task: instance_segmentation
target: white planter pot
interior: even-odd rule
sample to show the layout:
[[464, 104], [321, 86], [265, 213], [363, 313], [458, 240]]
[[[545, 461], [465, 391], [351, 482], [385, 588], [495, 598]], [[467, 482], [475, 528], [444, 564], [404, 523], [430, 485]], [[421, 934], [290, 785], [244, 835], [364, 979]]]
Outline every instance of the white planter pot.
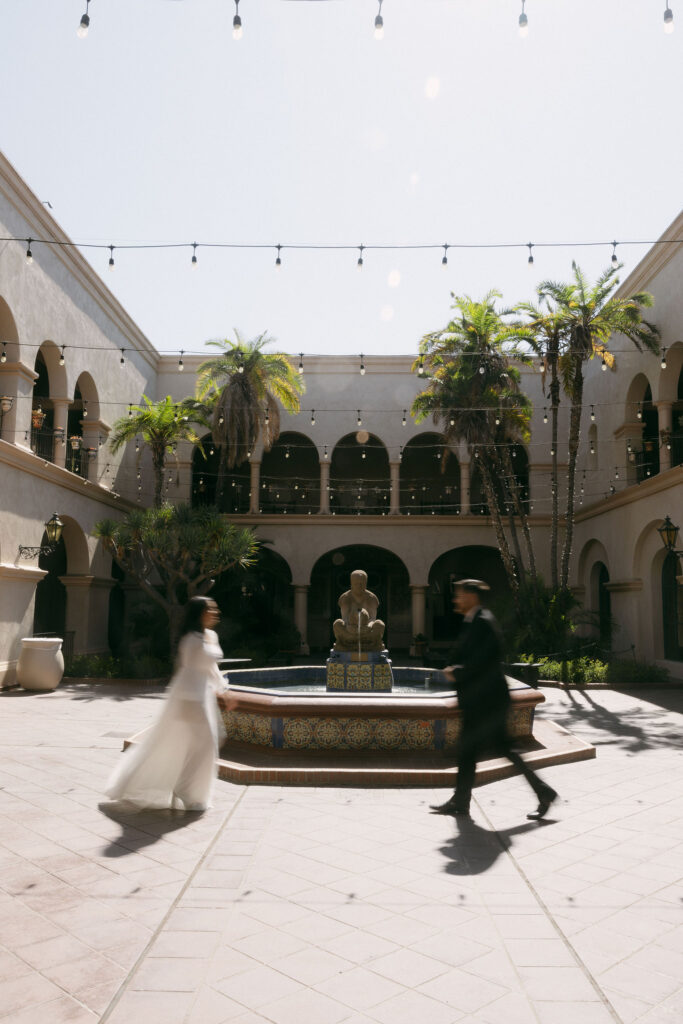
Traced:
[[64, 668], [64, 661], [61, 648], [64, 641], [60, 638], [23, 638], [21, 642], [22, 647], [16, 669], [17, 681], [21, 687], [28, 690], [50, 691], [56, 689], [63, 676]]

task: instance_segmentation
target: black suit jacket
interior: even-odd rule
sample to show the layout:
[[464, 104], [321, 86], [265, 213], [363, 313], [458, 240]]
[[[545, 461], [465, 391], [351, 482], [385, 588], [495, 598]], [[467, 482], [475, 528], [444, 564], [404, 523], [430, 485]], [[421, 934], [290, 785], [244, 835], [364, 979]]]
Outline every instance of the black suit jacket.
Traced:
[[463, 622], [451, 655], [451, 664], [455, 665], [456, 687], [460, 706], [465, 717], [483, 717], [500, 720], [506, 714], [510, 700], [507, 685], [501, 664], [503, 653], [503, 638], [496, 619], [490, 611], [480, 607], [471, 622]]

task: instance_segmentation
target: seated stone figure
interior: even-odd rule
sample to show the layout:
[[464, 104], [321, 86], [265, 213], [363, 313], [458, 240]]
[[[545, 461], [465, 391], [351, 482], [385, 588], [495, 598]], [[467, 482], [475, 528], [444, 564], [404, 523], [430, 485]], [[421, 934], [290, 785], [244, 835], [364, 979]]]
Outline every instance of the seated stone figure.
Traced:
[[376, 618], [379, 601], [376, 595], [366, 589], [368, 575], [360, 569], [352, 572], [350, 577], [351, 589], [341, 595], [338, 601], [342, 617], [332, 623], [336, 642], [333, 649], [341, 651], [358, 651], [359, 647], [363, 651], [379, 651], [383, 649], [384, 622]]

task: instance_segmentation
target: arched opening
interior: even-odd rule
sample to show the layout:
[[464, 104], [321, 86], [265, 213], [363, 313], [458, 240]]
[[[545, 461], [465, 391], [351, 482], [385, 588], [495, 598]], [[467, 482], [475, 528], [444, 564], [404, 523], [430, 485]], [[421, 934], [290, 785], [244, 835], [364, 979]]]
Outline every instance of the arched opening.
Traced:
[[211, 434], [207, 434], [201, 438], [203, 453], [198, 446], [194, 446], [192, 458], [192, 473], [191, 502], [193, 507], [216, 504], [216, 487], [219, 464], [219, 455], [218, 450], [214, 444]]
[[80, 381], [75, 385], [73, 399], [68, 408], [67, 425], [67, 449], [65, 465], [68, 470], [81, 476], [85, 479], [88, 479], [90, 461], [97, 455], [96, 449], [90, 449], [84, 438], [84, 422], [88, 415], [88, 406], [80, 389]]
[[400, 511], [405, 514], [417, 515], [456, 514], [460, 509], [460, 469], [457, 457], [449, 450], [446, 454], [443, 436], [436, 433], [425, 433], [411, 439], [403, 449], [400, 470]]
[[108, 606], [108, 645], [113, 655], [119, 657], [123, 650], [125, 635], [125, 591], [122, 584], [125, 578], [125, 573], [116, 562], [112, 561], [111, 577], [115, 582], [110, 591]]
[[313, 567], [308, 602], [308, 639], [311, 650], [328, 651], [334, 641], [332, 624], [339, 616], [338, 598], [350, 588], [350, 572], [362, 568], [368, 575], [368, 589], [376, 594], [379, 600], [378, 616], [385, 624], [384, 643], [392, 653], [409, 648], [411, 637], [411, 598], [409, 574], [402, 560], [389, 550], [369, 545], [358, 544], [340, 547], [323, 555]]
[[596, 624], [598, 632], [598, 636], [601, 646], [607, 649], [611, 647], [612, 622], [611, 611], [611, 596], [607, 586], [609, 582], [609, 572], [604, 562], [596, 561], [591, 569], [590, 584], [591, 608], [596, 617]]
[[317, 448], [309, 438], [298, 432], [283, 432], [269, 451], [263, 454], [260, 475], [260, 510], [267, 513], [313, 514], [318, 512], [320, 507], [320, 468]]
[[218, 577], [209, 594], [221, 607], [222, 617], [219, 632], [226, 655], [251, 657], [253, 666], [270, 661], [281, 664], [283, 655], [299, 649], [299, 636], [294, 624], [293, 587], [290, 567], [282, 556], [268, 548], [261, 548], [257, 563], [244, 571], [229, 571]]
[[54, 461], [54, 412], [50, 394], [50, 383], [47, 365], [42, 350], [38, 350], [33, 368], [38, 378], [34, 381], [31, 421], [31, 435], [30, 442], [31, 450], [37, 455], [47, 461]]
[[665, 557], [662, 568], [661, 581], [664, 655], [666, 659], [679, 661], [683, 659], [683, 600], [681, 599], [680, 588], [676, 577], [681, 574], [681, 570], [678, 556], [673, 552], [669, 552]]
[[[48, 554], [40, 553], [38, 567], [48, 574], [37, 584], [35, 597], [33, 631], [33, 636], [57, 636], [65, 640], [67, 596], [65, 587], [60, 578], [67, 574], [67, 550], [63, 535], [55, 549]], [[44, 531], [41, 541], [41, 545], [48, 545], [47, 535]]]
[[359, 515], [382, 515], [388, 512], [390, 504], [390, 475], [388, 454], [383, 443], [365, 430], [360, 429], [355, 433], [351, 433], [342, 438], [335, 447], [332, 456], [330, 474], [330, 506], [332, 514]]
[[427, 608], [428, 629], [434, 642], [452, 641], [458, 633], [462, 617], [452, 609], [452, 590], [455, 580], [466, 578], [481, 579], [491, 587], [491, 599], [487, 602], [501, 619], [507, 618], [507, 611], [510, 604], [510, 593], [508, 581], [498, 549], [480, 545], [474, 545], [451, 549], [437, 558], [431, 567], [428, 579], [429, 585]]
[[648, 478], [659, 473], [660, 464], [659, 453], [659, 420], [657, 407], [653, 406], [651, 389], [648, 383], [641, 403], [640, 414], [642, 418], [642, 449], [636, 453], [636, 478], [639, 483]]
[[[3, 400], [0, 404], [0, 436], [11, 443], [21, 439], [16, 437], [17, 397], [17, 385], [14, 373], [14, 364], [20, 361], [20, 356], [17, 327], [10, 308], [5, 300], [0, 296], [0, 352], [4, 358], [4, 362], [0, 361], [0, 396]], [[3, 379], [4, 373], [8, 376]]]
[[672, 408], [672, 432], [670, 441], [671, 447], [671, 462], [672, 466], [683, 465], [683, 366], [678, 376], [676, 396], [677, 396]]

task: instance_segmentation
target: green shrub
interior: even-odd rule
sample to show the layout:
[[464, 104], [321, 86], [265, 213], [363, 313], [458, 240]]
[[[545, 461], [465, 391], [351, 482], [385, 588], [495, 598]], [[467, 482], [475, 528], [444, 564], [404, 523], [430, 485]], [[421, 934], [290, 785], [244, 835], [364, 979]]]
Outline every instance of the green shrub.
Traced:
[[614, 683], [637, 683], [650, 684], [664, 682], [669, 679], [669, 673], [666, 668], [647, 662], [615, 659], [609, 665], [608, 669], [607, 680]]
[[67, 660], [65, 667], [65, 677], [72, 677], [108, 679], [126, 678], [142, 679], [154, 679], [170, 675], [170, 665], [166, 660], [148, 656], [116, 658], [110, 655], [76, 655]]
[[606, 682], [609, 668], [607, 663], [595, 658], [583, 657], [573, 658], [563, 662], [555, 659], [543, 658], [539, 659], [539, 678], [579, 684]]

